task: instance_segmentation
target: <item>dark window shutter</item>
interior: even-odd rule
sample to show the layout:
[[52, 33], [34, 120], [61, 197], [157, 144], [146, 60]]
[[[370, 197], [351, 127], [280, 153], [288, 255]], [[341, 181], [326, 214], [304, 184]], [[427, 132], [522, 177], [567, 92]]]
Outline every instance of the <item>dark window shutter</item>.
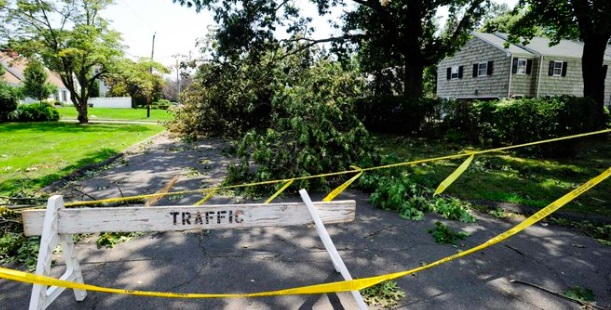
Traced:
[[531, 60], [527, 60], [526, 74], [531, 74], [532, 70], [533, 61]]
[[514, 58], [512, 64], [512, 74], [516, 74], [517, 73], [518, 65], [518, 59], [516, 58]]
[[493, 61], [488, 61], [487, 68], [487, 75], [492, 75], [493, 73]]
[[474, 64], [473, 67], [473, 77], [477, 77], [478, 75], [478, 64]]
[[568, 64], [567, 62], [563, 62], [562, 73], [563, 78], [565, 76], [566, 76]]
[[554, 67], [554, 61], [550, 61], [549, 64], [549, 68], [548, 75], [551, 76], [553, 75]]
[[460, 79], [464, 78], [463, 77], [464, 66], [459, 66], [458, 74], [458, 78]]
[[448, 80], [451, 79], [451, 67], [448, 67], [447, 70], [447, 78]]
[[606, 79], [607, 75], [608, 67], [608, 65], [603, 65], [603, 71], [604, 69], [603, 75], [603, 79]]

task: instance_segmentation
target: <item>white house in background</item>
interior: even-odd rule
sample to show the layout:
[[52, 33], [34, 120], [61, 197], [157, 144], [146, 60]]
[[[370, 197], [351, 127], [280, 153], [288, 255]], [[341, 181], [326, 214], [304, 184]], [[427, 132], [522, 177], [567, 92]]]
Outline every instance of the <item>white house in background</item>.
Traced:
[[[24, 75], [24, 71], [27, 66], [28, 61], [24, 58], [17, 58], [17, 55], [11, 55], [6, 52], [0, 52], [0, 65], [4, 66], [5, 72], [2, 79], [10, 85], [17, 87], [23, 85]], [[57, 92], [51, 95], [48, 99], [55, 100], [65, 103], [70, 103], [70, 99], [69, 92], [61, 80], [58, 74], [47, 69], [48, 77], [48, 82], [56, 86], [57, 88]], [[30, 103], [38, 101], [28, 97], [20, 101], [23, 103]]]
[[[561, 40], [558, 45], [550, 46], [548, 39], [537, 37], [533, 38], [528, 45], [512, 44], [507, 41], [507, 35], [502, 33], [475, 33], [468, 43], [452, 56], [442, 60], [438, 66], [437, 87], [437, 94], [440, 98], [459, 99], [487, 99], [498, 98], [543, 97], [559, 95], [583, 96], [583, 82], [581, 64], [581, 59], [583, 51], [583, 43], [577, 41]], [[611, 74], [606, 74], [605, 85], [605, 102], [609, 102], [611, 98]], [[608, 47], [603, 62], [604, 67], [607, 73], [611, 64], [611, 47]]]

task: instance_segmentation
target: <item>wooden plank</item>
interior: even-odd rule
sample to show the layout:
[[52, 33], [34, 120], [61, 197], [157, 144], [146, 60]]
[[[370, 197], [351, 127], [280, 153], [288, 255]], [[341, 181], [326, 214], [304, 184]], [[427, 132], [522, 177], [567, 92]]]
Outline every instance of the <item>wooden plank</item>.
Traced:
[[[110, 232], [163, 231], [178, 231], [204, 229], [219, 229], [301, 225], [314, 223], [304, 203], [275, 203], [273, 204], [240, 204], [197, 206], [130, 207], [64, 209], [58, 210], [59, 218], [58, 233], [63, 234]], [[346, 201], [318, 202], [314, 205], [324, 223], [340, 223], [354, 220], [355, 216], [356, 202], [352, 200]], [[41, 235], [44, 218], [45, 210], [29, 210], [22, 212], [24, 227], [24, 234], [28, 236]]]
[[[176, 175], [160, 190], [155, 194], [164, 194], [168, 192], [174, 185], [177, 181], [180, 175]], [[148, 199], [145, 202], [144, 206], [147, 207], [152, 206], [165, 197], [163, 195], [159, 195]]]

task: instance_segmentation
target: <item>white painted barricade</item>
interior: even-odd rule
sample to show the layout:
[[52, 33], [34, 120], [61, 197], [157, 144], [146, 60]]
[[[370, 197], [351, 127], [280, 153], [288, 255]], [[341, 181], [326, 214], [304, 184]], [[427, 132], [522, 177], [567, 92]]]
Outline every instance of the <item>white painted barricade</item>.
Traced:
[[[316, 224], [317, 230], [331, 257], [336, 270], [347, 280], [350, 276], [322, 223], [340, 223], [352, 221], [355, 217], [356, 202], [352, 200], [348, 201], [318, 202], [313, 204], [305, 192], [306, 200], [302, 203], [240, 204], [200, 206], [133, 207], [65, 209], [62, 196], [57, 195], [50, 198], [46, 210], [31, 210], [23, 211], [24, 234], [28, 236], [41, 235], [41, 241], [36, 270], [37, 275], [50, 276], [52, 254], [57, 245], [61, 246], [67, 269], [61, 279], [83, 283], [82, 273], [75, 252], [72, 234], [83, 233], [95, 233], [107, 231], [122, 232], [153, 231], [177, 231], [211, 229], [242, 228]], [[30, 302], [30, 309], [45, 309], [63, 292], [64, 288], [41, 285], [34, 285]], [[83, 301], [86, 296], [86, 291], [74, 290], [76, 301]], [[361, 305], [362, 299], [360, 295], [355, 295], [360, 307], [365, 310]]]
[[[353, 280], [349, 272], [330, 237], [306, 190], [302, 189], [300, 192], [302, 199], [307, 207], [310, 214], [315, 223], [317, 232], [330, 256], [336, 271], [340, 273], [345, 280]], [[351, 291], [352, 294], [361, 310], [368, 309], [368, 308], [359, 291]]]

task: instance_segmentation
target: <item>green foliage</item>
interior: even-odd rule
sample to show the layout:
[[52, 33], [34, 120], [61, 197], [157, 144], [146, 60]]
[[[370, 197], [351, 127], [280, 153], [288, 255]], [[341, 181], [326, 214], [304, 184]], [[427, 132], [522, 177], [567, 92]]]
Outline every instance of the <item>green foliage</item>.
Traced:
[[464, 222], [474, 222], [475, 218], [470, 214], [469, 210], [470, 204], [455, 198], [439, 197], [431, 197], [434, 191], [427, 187], [417, 183], [411, 178], [409, 173], [404, 171], [394, 171], [396, 172], [376, 173], [368, 173], [360, 177], [359, 186], [366, 191], [373, 191], [370, 197], [371, 203], [377, 207], [387, 210], [396, 210], [402, 218], [413, 220], [423, 220], [425, 212], [434, 212], [440, 214], [450, 220], [458, 220]]
[[19, 103], [18, 93], [15, 88], [3, 82], [0, 82], [0, 122], [8, 120], [10, 113], [14, 111], [17, 107]]
[[[444, 119], [444, 125], [449, 132], [457, 132], [471, 140], [487, 146], [494, 146], [510, 144], [519, 144], [596, 130], [591, 120], [595, 111], [595, 103], [592, 99], [570, 96], [560, 96], [547, 99], [541, 98], [492, 101], [477, 101], [471, 104], [467, 103], [454, 102], [443, 107], [447, 113]], [[573, 141], [550, 144], [534, 150], [545, 155], [561, 157], [574, 155], [577, 144]]]
[[145, 105], [151, 103], [160, 99], [165, 81], [161, 75], [169, 72], [167, 68], [159, 63], [146, 58], [142, 58], [137, 61], [125, 59], [116, 63], [116, 70], [105, 77], [104, 81], [109, 89], [107, 95], [114, 96], [131, 96], [133, 103], [136, 107]]
[[40, 239], [39, 237], [25, 237], [22, 232], [22, 226], [20, 222], [21, 215], [8, 209], [0, 206], [0, 264], [3, 263], [16, 262], [25, 264], [29, 270], [34, 270], [36, 265]]
[[383, 133], [388, 133], [405, 135], [409, 135], [417, 132], [421, 130], [426, 120], [434, 115], [435, 110], [435, 106], [440, 105], [440, 100], [436, 99], [407, 97], [403, 96], [380, 95], [377, 96], [359, 99], [355, 101], [356, 110], [359, 117], [368, 130]]
[[13, 121], [22, 122], [30, 122], [53, 121], [57, 121], [60, 119], [60, 115], [57, 109], [45, 103], [35, 103], [33, 104], [27, 104], [19, 105], [17, 109], [13, 114], [12, 119]]
[[491, 210], [490, 210], [487, 212], [491, 215], [492, 215], [497, 218], [506, 218], [508, 215], [507, 211], [505, 209], [501, 208], [496, 208]]
[[74, 106], [79, 112], [79, 122], [87, 123], [87, 104], [93, 85], [102, 77], [115, 70], [116, 61], [123, 57], [123, 48], [119, 33], [110, 29], [108, 22], [98, 13], [113, 1], [107, 0], [75, 0], [44, 2], [32, 0], [19, 0], [16, 5], [6, 7], [6, 17], [3, 21], [5, 26], [1, 30], [0, 35], [12, 50], [28, 58], [40, 58], [46, 67], [60, 75], [63, 81], [74, 81], [65, 85], [72, 94], [80, 94], [72, 97]]
[[360, 290], [360, 292], [365, 302], [370, 306], [374, 306], [378, 305], [384, 307], [392, 307], [396, 305], [399, 301], [405, 297], [405, 293], [401, 291], [396, 281], [385, 281], [364, 289]]
[[105, 232], [100, 234], [96, 242], [98, 248], [104, 247], [108, 248], [112, 248], [116, 245], [120, 243], [126, 242], [133, 238], [135, 238], [143, 235], [143, 233], [137, 232], [126, 233], [122, 232], [121, 233], [113, 232]]
[[591, 289], [587, 288], [582, 288], [578, 286], [573, 286], [567, 290], [563, 293], [563, 295], [569, 298], [577, 300], [583, 302], [594, 302], [596, 299], [595, 295]]
[[22, 95], [41, 101], [48, 98], [49, 96], [57, 91], [57, 87], [47, 81], [48, 75], [44, 66], [42, 63], [34, 59], [30, 59], [29, 63], [24, 71], [24, 78], [22, 90]]
[[[291, 83], [279, 89], [272, 95], [270, 127], [260, 132], [251, 131], [246, 134], [238, 146], [239, 163], [229, 166], [229, 173], [226, 182], [230, 184], [290, 178], [346, 169], [369, 151], [368, 140], [368, 132], [355, 116], [349, 99], [357, 95], [364, 85], [363, 80], [351, 72], [346, 72], [336, 63], [320, 60], [311, 67], [303, 67]], [[327, 179], [300, 180], [293, 188], [307, 188], [311, 190], [327, 188]], [[270, 187], [255, 189], [269, 192]]]
[[[476, 22], [487, 10], [490, 0], [442, 1], [421, 0], [371, 1], [311, 0], [317, 7], [320, 15], [332, 14], [332, 7], [341, 8], [347, 6], [355, 6], [349, 10], [344, 10], [342, 17], [343, 25], [334, 24], [343, 34], [318, 40], [310, 38], [314, 30], [311, 18], [301, 14], [300, 9], [291, 2], [276, 0], [235, 1], [203, 0], [174, 0], [182, 4], [211, 11], [220, 27], [214, 35], [218, 42], [216, 46], [216, 56], [234, 61], [249, 53], [257, 57], [266, 51], [280, 46], [291, 53], [301, 49], [302, 44], [314, 44], [318, 42], [331, 42], [333, 51], [337, 53], [341, 61], [348, 59], [353, 51], [358, 50], [360, 67], [367, 73], [380, 72], [388, 68], [402, 67], [406, 73], [400, 75], [404, 94], [417, 97], [422, 94], [423, 83], [422, 79], [424, 67], [431, 66], [458, 49], [468, 38], [469, 32], [475, 28]], [[447, 7], [450, 13], [444, 30], [438, 28], [436, 11], [443, 6]], [[289, 39], [278, 40], [275, 36], [279, 27], [287, 30]]]
[[599, 1], [577, 0], [568, 1], [562, 0], [523, 0], [518, 2], [517, 10], [524, 11], [524, 16], [511, 27], [509, 40], [513, 42], [523, 41], [528, 42], [536, 33], [536, 29], [540, 27], [544, 29], [547, 36], [551, 38], [551, 43], [556, 44], [562, 39], [580, 40], [583, 44], [582, 65], [582, 73], [584, 85], [583, 96], [591, 98], [596, 102], [595, 111], [591, 120], [595, 128], [602, 129], [605, 125], [603, 115], [603, 107], [606, 102], [605, 93], [605, 81], [607, 73], [603, 66], [606, 48], [611, 36], [611, 25], [608, 21], [611, 14], [611, 6], [608, 1]]
[[176, 115], [175, 121], [168, 124], [169, 129], [184, 136], [190, 136], [193, 140], [197, 135], [220, 136], [235, 138], [242, 137], [244, 133], [252, 129], [262, 129], [270, 126], [271, 116], [272, 94], [284, 87], [283, 83], [290, 83], [292, 78], [289, 74], [298, 74], [303, 66], [308, 66], [311, 59], [306, 54], [302, 60], [291, 57], [277, 62], [273, 60], [274, 55], [268, 54], [264, 59], [242, 60], [235, 63], [207, 63], [200, 66], [196, 77], [192, 84], [181, 94], [181, 105], [173, 109]]
[[464, 232], [455, 232], [442, 223], [438, 221], [435, 223], [435, 227], [427, 231], [429, 232], [437, 243], [442, 244], [456, 244], [459, 240], [463, 240], [471, 234]]

